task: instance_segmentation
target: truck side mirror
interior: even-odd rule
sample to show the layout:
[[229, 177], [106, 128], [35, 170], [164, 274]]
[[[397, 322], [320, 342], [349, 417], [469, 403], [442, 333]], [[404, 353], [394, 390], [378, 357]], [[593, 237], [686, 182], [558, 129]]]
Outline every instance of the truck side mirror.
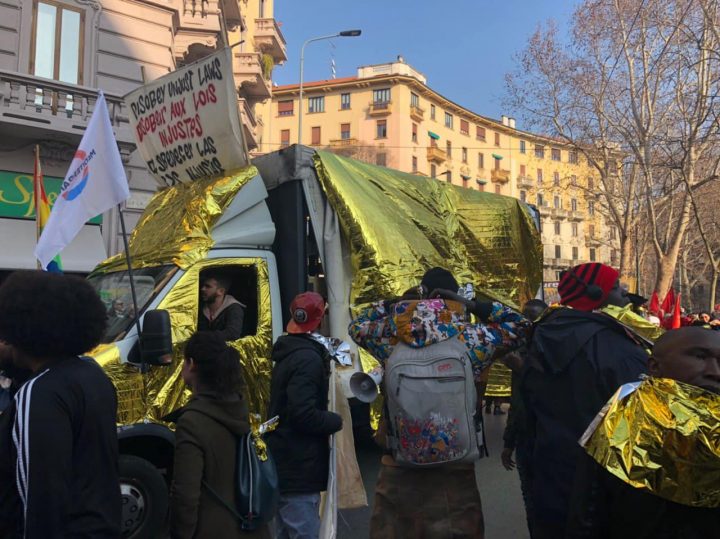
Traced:
[[148, 310], [143, 317], [143, 325], [140, 340], [141, 357], [143, 362], [152, 365], [168, 365], [172, 362], [173, 352], [170, 315], [167, 310]]

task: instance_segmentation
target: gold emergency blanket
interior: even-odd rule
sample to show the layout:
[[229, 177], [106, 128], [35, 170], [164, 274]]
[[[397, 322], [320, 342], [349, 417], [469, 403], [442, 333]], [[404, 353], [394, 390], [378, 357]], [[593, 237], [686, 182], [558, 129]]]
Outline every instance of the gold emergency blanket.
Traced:
[[507, 398], [511, 396], [512, 390], [512, 371], [507, 366], [497, 361], [490, 366], [490, 367], [486, 390], [485, 391], [485, 397], [492, 397]]
[[[175, 186], [171, 189], [164, 189], [155, 194], [129, 238], [129, 248], [134, 268], [150, 267], [171, 263], [183, 269], [204, 258], [214, 243], [211, 236], [212, 229], [222, 214], [245, 184], [258, 174], [257, 169], [251, 166], [230, 176], [222, 178], [200, 180]], [[93, 271], [103, 273], [127, 268], [124, 252], [120, 253], [102, 263]]]
[[601, 309], [602, 312], [611, 316], [623, 325], [629, 328], [642, 337], [653, 342], [663, 335], [665, 330], [632, 311], [632, 305], [621, 307], [613, 305], [608, 305]]
[[244, 265], [256, 267], [257, 277], [257, 297], [258, 321], [256, 334], [228, 343], [239, 351], [245, 385], [245, 396], [248, 400], [249, 410], [264, 417], [269, 399], [269, 385], [271, 370], [270, 360], [272, 345], [272, 317], [270, 297], [270, 282], [267, 263], [264, 259], [243, 259], [240, 265], [237, 259], [219, 258], [203, 260], [193, 265], [187, 270], [160, 304], [158, 308], [167, 310], [171, 315], [173, 348], [173, 362], [167, 366], [149, 366], [149, 371], [143, 377], [137, 366], [121, 362], [120, 352], [116, 344], [102, 345], [88, 354], [96, 359], [111, 379], [116, 388], [118, 399], [118, 424], [123, 425], [146, 421], [159, 422], [161, 418], [185, 404], [190, 395], [181, 377], [184, 344], [196, 329], [199, 311], [199, 284], [201, 271], [213, 266]]
[[664, 378], [649, 378], [639, 384], [636, 390], [629, 392], [633, 384], [627, 384], [619, 389], [587, 431], [581, 440], [587, 451], [602, 467], [628, 484], [674, 502], [695, 507], [720, 507], [720, 396], [690, 385]]
[[435, 179], [421, 177], [354, 161], [328, 152], [317, 152], [314, 160], [319, 179], [330, 203], [338, 215], [344, 235], [349, 241], [354, 275], [350, 300], [354, 307], [400, 294], [410, 287], [418, 284], [425, 271], [434, 265], [450, 269], [460, 283], [472, 282], [478, 291], [512, 305], [518, 305], [535, 295], [542, 279], [542, 248], [540, 236], [527, 209], [518, 199], [461, 188]]

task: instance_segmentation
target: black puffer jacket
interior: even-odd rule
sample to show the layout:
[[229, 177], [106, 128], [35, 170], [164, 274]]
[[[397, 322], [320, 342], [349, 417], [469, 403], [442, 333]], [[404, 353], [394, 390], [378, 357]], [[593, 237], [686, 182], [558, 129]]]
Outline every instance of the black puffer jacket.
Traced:
[[277, 467], [281, 493], [312, 493], [325, 491], [328, 477], [329, 435], [341, 429], [342, 421], [339, 415], [328, 411], [329, 367], [329, 357], [324, 347], [307, 335], [286, 335], [280, 337], [274, 346], [272, 357], [274, 364], [271, 383], [271, 394], [268, 417], [280, 416], [279, 427], [268, 436], [268, 443]]

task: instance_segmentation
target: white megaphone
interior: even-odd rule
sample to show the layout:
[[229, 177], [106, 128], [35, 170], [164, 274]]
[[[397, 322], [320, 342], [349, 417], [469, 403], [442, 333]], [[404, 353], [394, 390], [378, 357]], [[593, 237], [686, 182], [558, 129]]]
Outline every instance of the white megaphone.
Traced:
[[358, 372], [352, 375], [349, 383], [352, 394], [360, 401], [366, 403], [370, 403], [374, 401], [378, 394], [378, 389], [383, 377], [383, 371], [382, 367], [377, 367], [369, 373]]

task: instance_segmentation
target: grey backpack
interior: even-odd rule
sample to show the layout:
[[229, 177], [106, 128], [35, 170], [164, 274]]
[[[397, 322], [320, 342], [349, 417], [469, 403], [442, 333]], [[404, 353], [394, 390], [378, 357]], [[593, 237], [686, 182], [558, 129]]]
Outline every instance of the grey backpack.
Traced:
[[480, 449], [482, 434], [476, 426], [476, 415], [477, 396], [471, 363], [466, 346], [455, 337], [446, 341], [420, 348], [414, 348], [399, 342], [386, 362], [385, 386], [386, 398], [386, 411], [389, 428], [388, 443], [397, 464], [410, 467], [428, 467], [461, 462], [473, 462], [480, 458]]

